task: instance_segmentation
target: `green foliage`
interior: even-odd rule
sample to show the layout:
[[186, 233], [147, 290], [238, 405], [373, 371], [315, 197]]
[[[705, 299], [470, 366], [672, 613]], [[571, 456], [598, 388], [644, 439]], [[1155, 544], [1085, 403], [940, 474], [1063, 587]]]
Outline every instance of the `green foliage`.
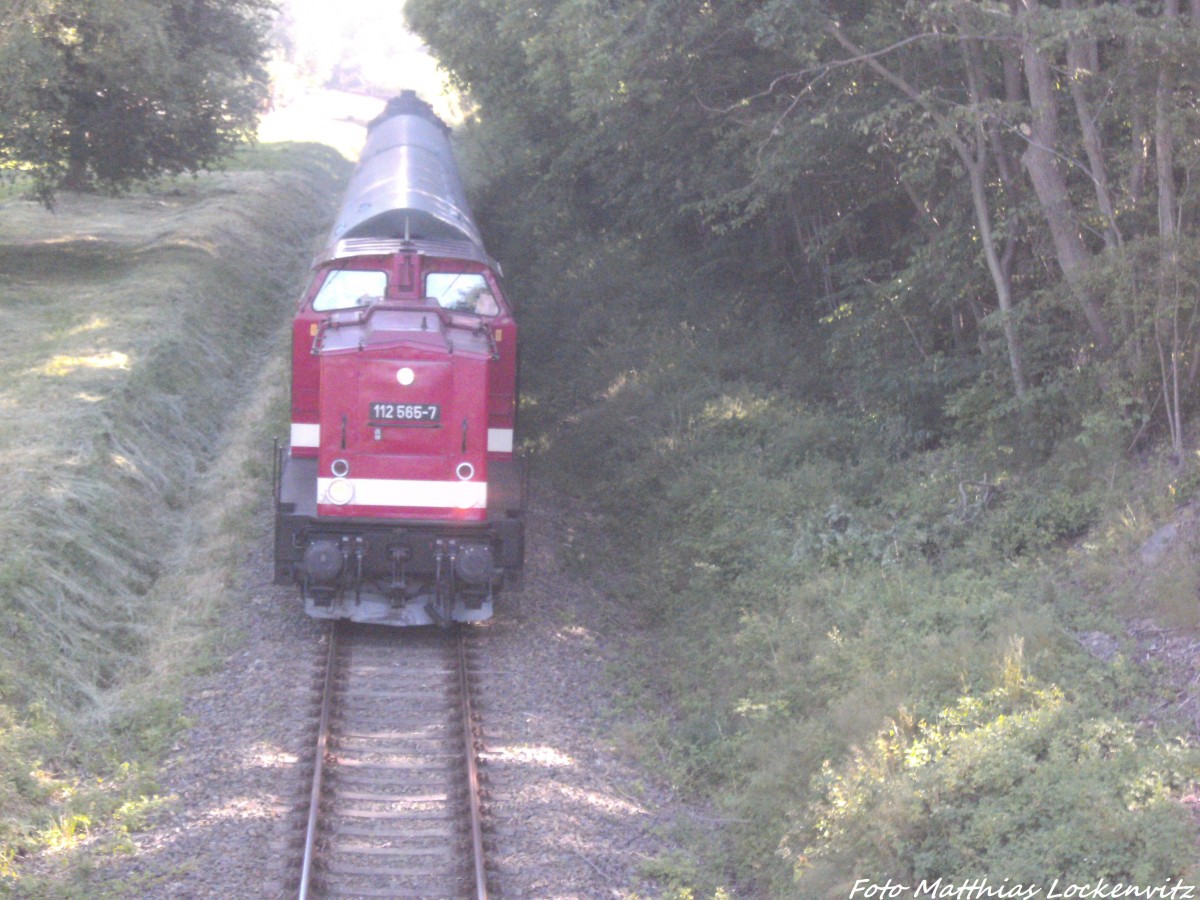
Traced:
[[0, 31], [0, 73], [7, 88], [0, 96], [0, 169], [30, 174], [38, 197], [49, 203], [60, 187], [120, 189], [155, 176], [208, 169], [251, 135], [266, 88], [264, 70], [267, 0], [174, 0], [168, 4], [138, 0], [40, 1], [19, 9]]
[[[1001, 643], [1018, 628], [1036, 655], [1061, 652], [1054, 624], [1032, 603], [984, 572], [953, 574], [961, 560], [994, 558], [991, 533], [999, 509], [974, 492], [963, 499], [962, 478], [986, 479], [954, 453], [898, 454], [886, 423], [862, 420], [743, 382], [728, 382], [720, 374], [742, 350], [722, 328], [653, 329], [653, 360], [623, 373], [554, 431], [541, 470], [588, 497], [590, 508], [605, 515], [592, 526], [615, 534], [638, 553], [592, 557], [593, 571], [621, 570], [637, 613], [652, 625], [653, 659], [671, 658], [671, 666], [654, 668], [655, 692], [671, 697], [670, 726], [654, 739], [656, 757], [669, 760], [676, 778], [693, 790], [719, 793], [756, 826], [732, 830], [757, 867], [772, 859], [779, 830], [807, 795], [805, 772], [812, 773], [901, 704], [929, 707], [957, 694], [964, 679], [983, 684]], [[602, 371], [620, 370], [643, 343], [631, 336], [591, 351]], [[772, 333], [764, 328], [752, 332], [765, 356], [771, 357]], [[585, 532], [572, 545], [594, 548], [602, 545]]]
[[844, 896], [839, 887], [860, 877], [908, 882], [941, 878], [951, 882], [983, 876], [1046, 885], [1056, 879], [1080, 885], [1098, 880], [1147, 885], [1186, 876], [1194, 832], [1185, 810], [1174, 798], [1193, 785], [1199, 772], [1197, 755], [1176, 745], [1140, 741], [1133, 727], [1120, 721], [1088, 716], [1056, 690], [1021, 681], [960, 698], [931, 721], [895, 723], [839, 766], [825, 763], [815, 785], [816, 799], [805, 831], [788, 833], [783, 842], [784, 855], [796, 863], [799, 890], [809, 896]]
[[[1148, 703], [1146, 682], [1132, 669], [1101, 671], [1063, 633], [1084, 612], [1075, 597], [1056, 597], [1036, 559], [1058, 552], [1097, 525], [1114, 499], [1107, 425], [1094, 421], [1077, 442], [1049, 399], [1041, 406], [1059, 437], [1024, 450], [960, 442], [921, 451], [895, 421], [805, 399], [827, 390], [806, 357], [786, 364], [791, 336], [754, 318], [669, 321], [675, 295], [703, 304], [710, 288], [679, 273], [668, 283], [644, 277], [635, 310], [624, 292], [598, 310], [604, 284], [579, 278], [576, 290], [531, 295], [527, 335], [545, 330], [548, 342], [526, 356], [525, 386], [542, 447], [538, 471], [584, 499], [594, 517], [574, 525], [575, 565], [614, 582], [645, 632], [645, 692], [666, 704], [659, 725], [639, 737], [651, 758], [666, 762], [676, 783], [718, 801], [737, 822], [727, 830], [743, 868], [771, 896], [810, 896], [822, 878], [886, 869], [887, 829], [909, 821], [863, 813], [879, 826], [844, 851], [833, 852], [797, 887], [777, 851], [782, 835], [815, 821], [823, 768], [841, 772], [890, 717], [935, 722], [962, 697], [987, 697], [1012, 639], [1023, 639], [1027, 666], [1049, 680], [1045, 689], [1020, 688], [1007, 717], [1041, 689], [1077, 733], [1116, 728], [1130, 742], [1132, 756], [1081, 771], [1071, 785], [1089, 799], [1130, 789], [1160, 752], [1121, 716]], [[1172, 809], [1182, 789], [1178, 778], [1152, 812], [1129, 813], [1102, 851], [1113, 872], [1132, 860], [1181, 859], [1182, 824]], [[1033, 792], [1063, 777], [1076, 750], [1067, 740], [1023, 786]], [[1015, 748], [1051, 728], [1031, 712], [1002, 737]], [[1018, 831], [1000, 800], [969, 835]], [[1048, 828], [1073, 828], [1083, 808], [1038, 806]], [[1067, 858], [1082, 845], [1033, 830], [1023, 839]], [[662, 262], [627, 254], [619, 277], [634, 282]], [[895, 849], [912, 866], [929, 854], [937, 836]], [[611, 269], [595, 247], [577, 265], [589, 273]], [[995, 872], [1025, 872], [1016, 856], [996, 858]], [[1069, 701], [1055, 683], [1083, 693], [1088, 702]], [[908, 815], [959, 815], [937, 805]], [[1139, 827], [1158, 835], [1141, 845], [1131, 836]], [[570, 267], [553, 271], [555, 284], [574, 276]], [[580, 328], [561, 325], [574, 309]], [[989, 424], [988, 435], [1000, 434], [1003, 420]]]
[[1097, 498], [1093, 495], [1077, 493], [1062, 487], [1044, 489], [1029, 487], [1009, 494], [1004, 500], [998, 512], [991, 517], [986, 526], [988, 539], [999, 553], [1006, 557], [1013, 557], [1046, 549], [1059, 542], [1077, 537], [1085, 533], [1098, 520], [1099, 510]]

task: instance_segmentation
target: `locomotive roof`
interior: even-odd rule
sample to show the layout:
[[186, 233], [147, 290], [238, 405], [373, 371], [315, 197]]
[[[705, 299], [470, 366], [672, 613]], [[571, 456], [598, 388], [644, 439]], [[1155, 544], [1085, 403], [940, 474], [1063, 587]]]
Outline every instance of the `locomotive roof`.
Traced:
[[480, 245], [466, 240], [422, 240], [359, 238], [352, 238], [334, 242], [327, 248], [327, 252], [315, 260], [315, 264], [335, 259], [342, 259], [359, 256], [379, 256], [397, 253], [416, 253], [420, 255], [450, 259], [463, 259], [478, 262], [491, 268], [498, 274], [503, 274], [500, 264], [489, 256]]
[[412, 243], [417, 250], [423, 244], [467, 243], [475, 246], [470, 258], [488, 259], [481, 237], [472, 215], [450, 145], [448, 126], [410, 90], [391, 100], [382, 114], [371, 122], [359, 163], [349, 182], [337, 219], [317, 262], [344, 256], [347, 243], [360, 239]]

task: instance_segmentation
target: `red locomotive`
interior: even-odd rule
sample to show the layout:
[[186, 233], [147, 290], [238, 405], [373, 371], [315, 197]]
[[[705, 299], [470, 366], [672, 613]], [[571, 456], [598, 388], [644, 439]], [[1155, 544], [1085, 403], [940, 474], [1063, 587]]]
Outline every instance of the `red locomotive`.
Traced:
[[371, 123], [358, 167], [351, 179], [338, 218], [294, 317], [290, 442], [277, 453], [275, 583], [298, 583], [309, 615], [395, 625], [443, 624], [489, 618], [497, 591], [519, 574], [523, 559], [524, 486], [520, 463], [513, 453], [516, 406], [517, 327], [499, 281], [499, 266], [488, 256], [468, 206], [448, 140], [449, 129], [415, 93], [405, 92]]

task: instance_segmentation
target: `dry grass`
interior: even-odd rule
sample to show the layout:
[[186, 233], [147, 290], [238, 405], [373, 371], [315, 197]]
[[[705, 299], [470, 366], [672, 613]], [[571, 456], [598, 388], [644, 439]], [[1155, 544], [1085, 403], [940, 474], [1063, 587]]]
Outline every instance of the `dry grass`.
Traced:
[[160, 694], [165, 684], [173, 686], [186, 671], [180, 667], [180, 660], [200, 660], [213, 640], [213, 625], [220, 617], [222, 604], [229, 601], [239, 563], [246, 548], [273, 527], [268, 517], [270, 438], [286, 432], [288, 378], [286, 344], [291, 332], [280, 330], [268, 363], [260, 369], [248, 403], [238, 410], [225, 430], [221, 453], [195, 487], [196, 502], [189, 507], [195, 512], [181, 522], [179, 539], [163, 573], [151, 589], [148, 601], [158, 610], [161, 624], [145, 657], [144, 678], [126, 682], [125, 689], [110, 696], [110, 709], [126, 709], [150, 694]]
[[213, 455], [226, 412], [251, 392], [258, 364], [255, 351], [287, 312], [297, 269], [296, 249], [307, 250], [310, 242], [296, 232], [298, 217], [285, 206], [313, 193], [280, 174], [234, 173], [202, 179], [175, 191], [126, 199], [65, 197], [54, 214], [26, 201], [5, 203], [0, 249], [0, 319], [10, 349], [0, 361], [0, 403], [6, 414], [0, 438], [0, 464], [10, 476], [0, 502], [0, 545], [10, 549], [0, 567], [0, 604], [5, 610], [10, 665], [26, 647], [37, 651], [6, 679], [20, 698], [48, 700], [53, 707], [85, 705], [138, 662], [149, 631], [145, 603], [197, 476]]
[[124, 198], [62, 195], [53, 214], [28, 201], [0, 202], [0, 331], [7, 339], [0, 361], [0, 463], [6, 475], [0, 501], [0, 803], [0, 876], [13, 846], [36, 846], [36, 824], [63, 812], [44, 780], [31, 779], [32, 752], [56, 760], [46, 768], [70, 780], [74, 765], [85, 771], [95, 763], [72, 759], [82, 734], [103, 735], [114, 712], [128, 712], [130, 689], [184, 668], [226, 597], [230, 559], [239, 537], [232, 525], [268, 486], [250, 459], [269, 459], [263, 432], [268, 406], [286, 385], [282, 333], [313, 247], [333, 210], [340, 167], [330, 154], [309, 156], [307, 172], [232, 172], [180, 182], [171, 187]]

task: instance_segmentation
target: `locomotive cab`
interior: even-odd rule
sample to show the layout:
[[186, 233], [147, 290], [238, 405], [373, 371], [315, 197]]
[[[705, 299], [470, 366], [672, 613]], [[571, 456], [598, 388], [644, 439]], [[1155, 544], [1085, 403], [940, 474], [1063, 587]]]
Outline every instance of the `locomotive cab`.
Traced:
[[[497, 277], [499, 269], [482, 248], [457, 180], [443, 126], [425, 105], [406, 95], [374, 123], [329, 244], [300, 303], [293, 325], [291, 440], [278, 454], [276, 484], [276, 581], [297, 583], [310, 616], [401, 625], [441, 624], [489, 618], [496, 594], [519, 575], [523, 559], [523, 473], [513, 452], [517, 328]], [[381, 194], [380, 178], [387, 173], [393, 179]]]

